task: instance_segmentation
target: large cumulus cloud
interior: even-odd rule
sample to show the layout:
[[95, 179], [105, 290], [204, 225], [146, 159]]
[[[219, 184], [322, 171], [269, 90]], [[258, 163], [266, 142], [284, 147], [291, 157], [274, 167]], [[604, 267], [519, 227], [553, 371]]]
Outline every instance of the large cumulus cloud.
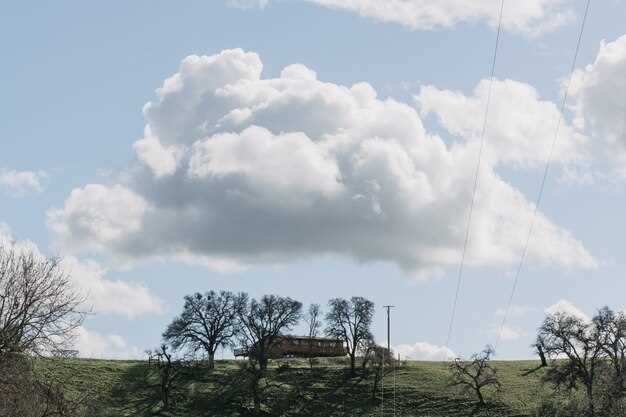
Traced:
[[[257, 54], [231, 49], [213, 56], [191, 56], [184, 59], [178, 72], [167, 79], [144, 109], [145, 136], [134, 145], [138, 162], [121, 184], [91, 184], [73, 191], [62, 207], [49, 211], [49, 225], [56, 234], [58, 246], [68, 251], [105, 250], [123, 258], [134, 259], [166, 257], [198, 261], [221, 269], [260, 263], [285, 263], [294, 259], [333, 255], [360, 261], [390, 261], [410, 273], [423, 273], [458, 263], [477, 152], [477, 141], [467, 140], [448, 144], [425, 129], [417, 109], [392, 99], [380, 99], [370, 84], [340, 85], [319, 81], [314, 71], [301, 65], [287, 66], [277, 78], [262, 78], [262, 62]], [[534, 208], [520, 192], [495, 174], [496, 161], [531, 158], [525, 144], [513, 156], [494, 158], [483, 166], [467, 262], [473, 265], [507, 265], [516, 261]], [[569, 232], [565, 231], [540, 213], [528, 259], [535, 262], [572, 267], [593, 267], [596, 261]], [[534, 141], [533, 133], [520, 128], [509, 140]], [[531, 93], [528, 105], [543, 105]]]

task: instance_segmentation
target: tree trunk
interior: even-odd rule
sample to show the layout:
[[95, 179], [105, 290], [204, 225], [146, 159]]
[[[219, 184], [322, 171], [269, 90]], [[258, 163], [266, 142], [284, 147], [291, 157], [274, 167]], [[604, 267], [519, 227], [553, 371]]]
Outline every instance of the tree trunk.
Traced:
[[593, 392], [593, 388], [591, 384], [587, 384], [586, 389], [587, 393], [588, 405], [588, 412], [587, 410], [588, 417], [594, 417], [595, 415], [594, 396]]
[[252, 390], [254, 406], [254, 411], [256, 415], [259, 415], [261, 411], [261, 400], [259, 390], [260, 375], [256, 372], [253, 374], [252, 383]]
[[213, 370], [215, 367], [215, 351], [213, 350], [214, 351], [209, 351], [208, 356], [208, 368], [209, 370]]
[[475, 391], [477, 396], [479, 400], [479, 404], [482, 406], [484, 406], [486, 404], [484, 400], [484, 398], [482, 394], [480, 389], [479, 388], [475, 388]]
[[537, 350], [540, 357], [542, 367], [547, 367], [548, 365], [545, 354], [543, 350], [543, 348], [541, 344], [537, 344]]
[[268, 364], [268, 360], [266, 356], [265, 358], [265, 355], [260, 355], [258, 359], [259, 365], [260, 370], [263, 372], [267, 369]]
[[356, 357], [355, 353], [350, 353], [350, 374], [353, 375], [355, 374], [356, 358]]

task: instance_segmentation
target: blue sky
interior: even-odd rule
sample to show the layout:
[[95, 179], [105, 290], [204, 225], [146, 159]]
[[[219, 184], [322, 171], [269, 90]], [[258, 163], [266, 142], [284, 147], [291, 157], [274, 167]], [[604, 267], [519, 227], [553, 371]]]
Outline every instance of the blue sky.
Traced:
[[[247, 290], [252, 296], [273, 293], [324, 304], [331, 297], [367, 296], [379, 306], [374, 333], [382, 343], [386, 330], [382, 305], [394, 304], [393, 344], [415, 358], [431, 358], [444, 344], [454, 289], [468, 189], [476, 156], [475, 125], [484, 106], [473, 90], [488, 75], [495, 34], [492, 14], [500, 2], [483, 0], [484, 11], [451, 9], [455, 22], [404, 20], [363, 0], [351, 2], [362, 8], [352, 11], [343, 0], [273, 1], [244, 8], [214, 0], [181, 4], [163, 1], [109, 2], [105, 4], [15, 2], [5, 7], [0, 22], [0, 42], [5, 53], [0, 75], [4, 81], [0, 133], [0, 220], [6, 237], [35, 243], [42, 252], [66, 256], [77, 284], [88, 291], [97, 312], [85, 321], [80, 347], [86, 356], [132, 356], [159, 343], [161, 330], [178, 311], [184, 294], [211, 289]], [[589, 314], [602, 305], [625, 309], [622, 248], [626, 139], [624, 98], [626, 90], [625, 2], [593, 2], [578, 62], [572, 98], [564, 115], [566, 125], [541, 209], [546, 218], [531, 246], [531, 256], [524, 269], [509, 322], [510, 331], [497, 352], [501, 358], [528, 358], [534, 331], [549, 305], [580, 309]], [[562, 80], [567, 77], [585, 1], [537, 0], [533, 20], [505, 1], [506, 23], [497, 64], [493, 114], [488, 124], [484, 206], [480, 204], [461, 296], [450, 350], [466, 355], [493, 341], [523, 241], [528, 204], [535, 199], [560, 100]], [[178, 120], [199, 109], [227, 113], [223, 101], [192, 97], [220, 74], [206, 63], [189, 69], [187, 90], [155, 93], [189, 55], [208, 56], [251, 67], [238, 83], [248, 86], [228, 97], [238, 109], [252, 109], [252, 120], [209, 129], [204, 135], [177, 133]], [[199, 188], [175, 188], [181, 164], [194, 173]], [[228, 197], [235, 189], [261, 199], [246, 208]], [[260, 104], [246, 94], [262, 94], [270, 83], [279, 101]], [[325, 117], [363, 96], [366, 103], [328, 122]], [[348, 201], [367, 201], [365, 217], [349, 217]], [[242, 150], [258, 139], [266, 145], [247, 160]], [[398, 174], [399, 163], [395, 151], [410, 155], [409, 169]], [[337, 150], [338, 132], [346, 134], [352, 150]], [[347, 90], [356, 83], [368, 83], [378, 95], [372, 102], [369, 89]], [[542, 27], [558, 12], [568, 17], [555, 26]], [[425, 6], [418, 0], [409, 3], [418, 16]], [[154, 114], [141, 114], [146, 102], [153, 102]], [[224, 55], [222, 51], [241, 47], [241, 54]], [[304, 209], [292, 198], [313, 204]], [[256, 80], [255, 64], [264, 66]], [[282, 69], [298, 63], [287, 76]], [[400, 198], [398, 189], [413, 195]], [[424, 132], [409, 123], [422, 123]]]

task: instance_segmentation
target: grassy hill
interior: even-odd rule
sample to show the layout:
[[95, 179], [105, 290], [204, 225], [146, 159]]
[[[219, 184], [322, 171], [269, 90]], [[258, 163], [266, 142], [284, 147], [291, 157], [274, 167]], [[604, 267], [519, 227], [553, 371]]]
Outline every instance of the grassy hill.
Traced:
[[[396, 416], [436, 416], [457, 417], [474, 415], [481, 416], [532, 416], [540, 402], [549, 395], [549, 389], [540, 384], [542, 369], [524, 376], [539, 364], [532, 361], [493, 362], [503, 385], [501, 393], [489, 392], [490, 408], [476, 411], [474, 399], [464, 397], [457, 391], [448, 387], [448, 372], [446, 363], [422, 362], [407, 362], [396, 372]], [[380, 416], [380, 391], [372, 398], [372, 377], [347, 378], [344, 366], [340, 361], [322, 361], [311, 370], [303, 360], [280, 360], [272, 363], [265, 389], [264, 411], [269, 415], [300, 416]], [[64, 381], [68, 396], [82, 396], [92, 402], [99, 415], [110, 416], [154, 415], [158, 408], [158, 389], [156, 376], [144, 361], [119, 361], [76, 359], [43, 359], [38, 361], [37, 368], [44, 375]], [[171, 412], [155, 415], [182, 416], [244, 416], [251, 407], [248, 392], [247, 374], [236, 361], [219, 361], [215, 371], [210, 372], [203, 366], [189, 370], [180, 378], [176, 404]], [[393, 416], [393, 374], [385, 378], [386, 416]]]

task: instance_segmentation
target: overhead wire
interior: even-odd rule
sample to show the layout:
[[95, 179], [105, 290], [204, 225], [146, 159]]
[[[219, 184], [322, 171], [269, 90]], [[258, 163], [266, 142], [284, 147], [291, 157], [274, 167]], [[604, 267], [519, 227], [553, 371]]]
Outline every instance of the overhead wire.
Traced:
[[563, 114], [569, 97], [570, 89], [574, 75], [582, 42], [583, 36], [589, 13], [591, 0], [587, 0], [585, 9], [570, 70], [569, 76], [562, 99], [554, 136], [546, 162], [537, 197], [535, 203], [531, 220], [522, 253], [514, 277], [513, 285], [508, 300], [502, 321], [498, 331], [496, 341], [494, 345], [494, 350], [496, 350], [501, 340], [503, 331], [507, 322], [515, 295], [517, 290], [522, 269], [527, 257], [531, 239], [536, 223], [539, 207], [543, 198], [546, 184], [558, 140], [563, 122]]
[[465, 235], [461, 259], [459, 266], [457, 277], [457, 282], [455, 292], [445, 345], [444, 346], [449, 347], [453, 331], [462, 283], [467, 251], [470, 239], [472, 219], [476, 202], [476, 198], [479, 182], [479, 178], [485, 144], [485, 137], [489, 113], [497, 59], [502, 29], [502, 19], [505, 0], [501, 0], [498, 18], [498, 23], [494, 51], [491, 63], [489, 84], [484, 116], [480, 137], [480, 146], [474, 176], [474, 181], [472, 195], [468, 212]]

